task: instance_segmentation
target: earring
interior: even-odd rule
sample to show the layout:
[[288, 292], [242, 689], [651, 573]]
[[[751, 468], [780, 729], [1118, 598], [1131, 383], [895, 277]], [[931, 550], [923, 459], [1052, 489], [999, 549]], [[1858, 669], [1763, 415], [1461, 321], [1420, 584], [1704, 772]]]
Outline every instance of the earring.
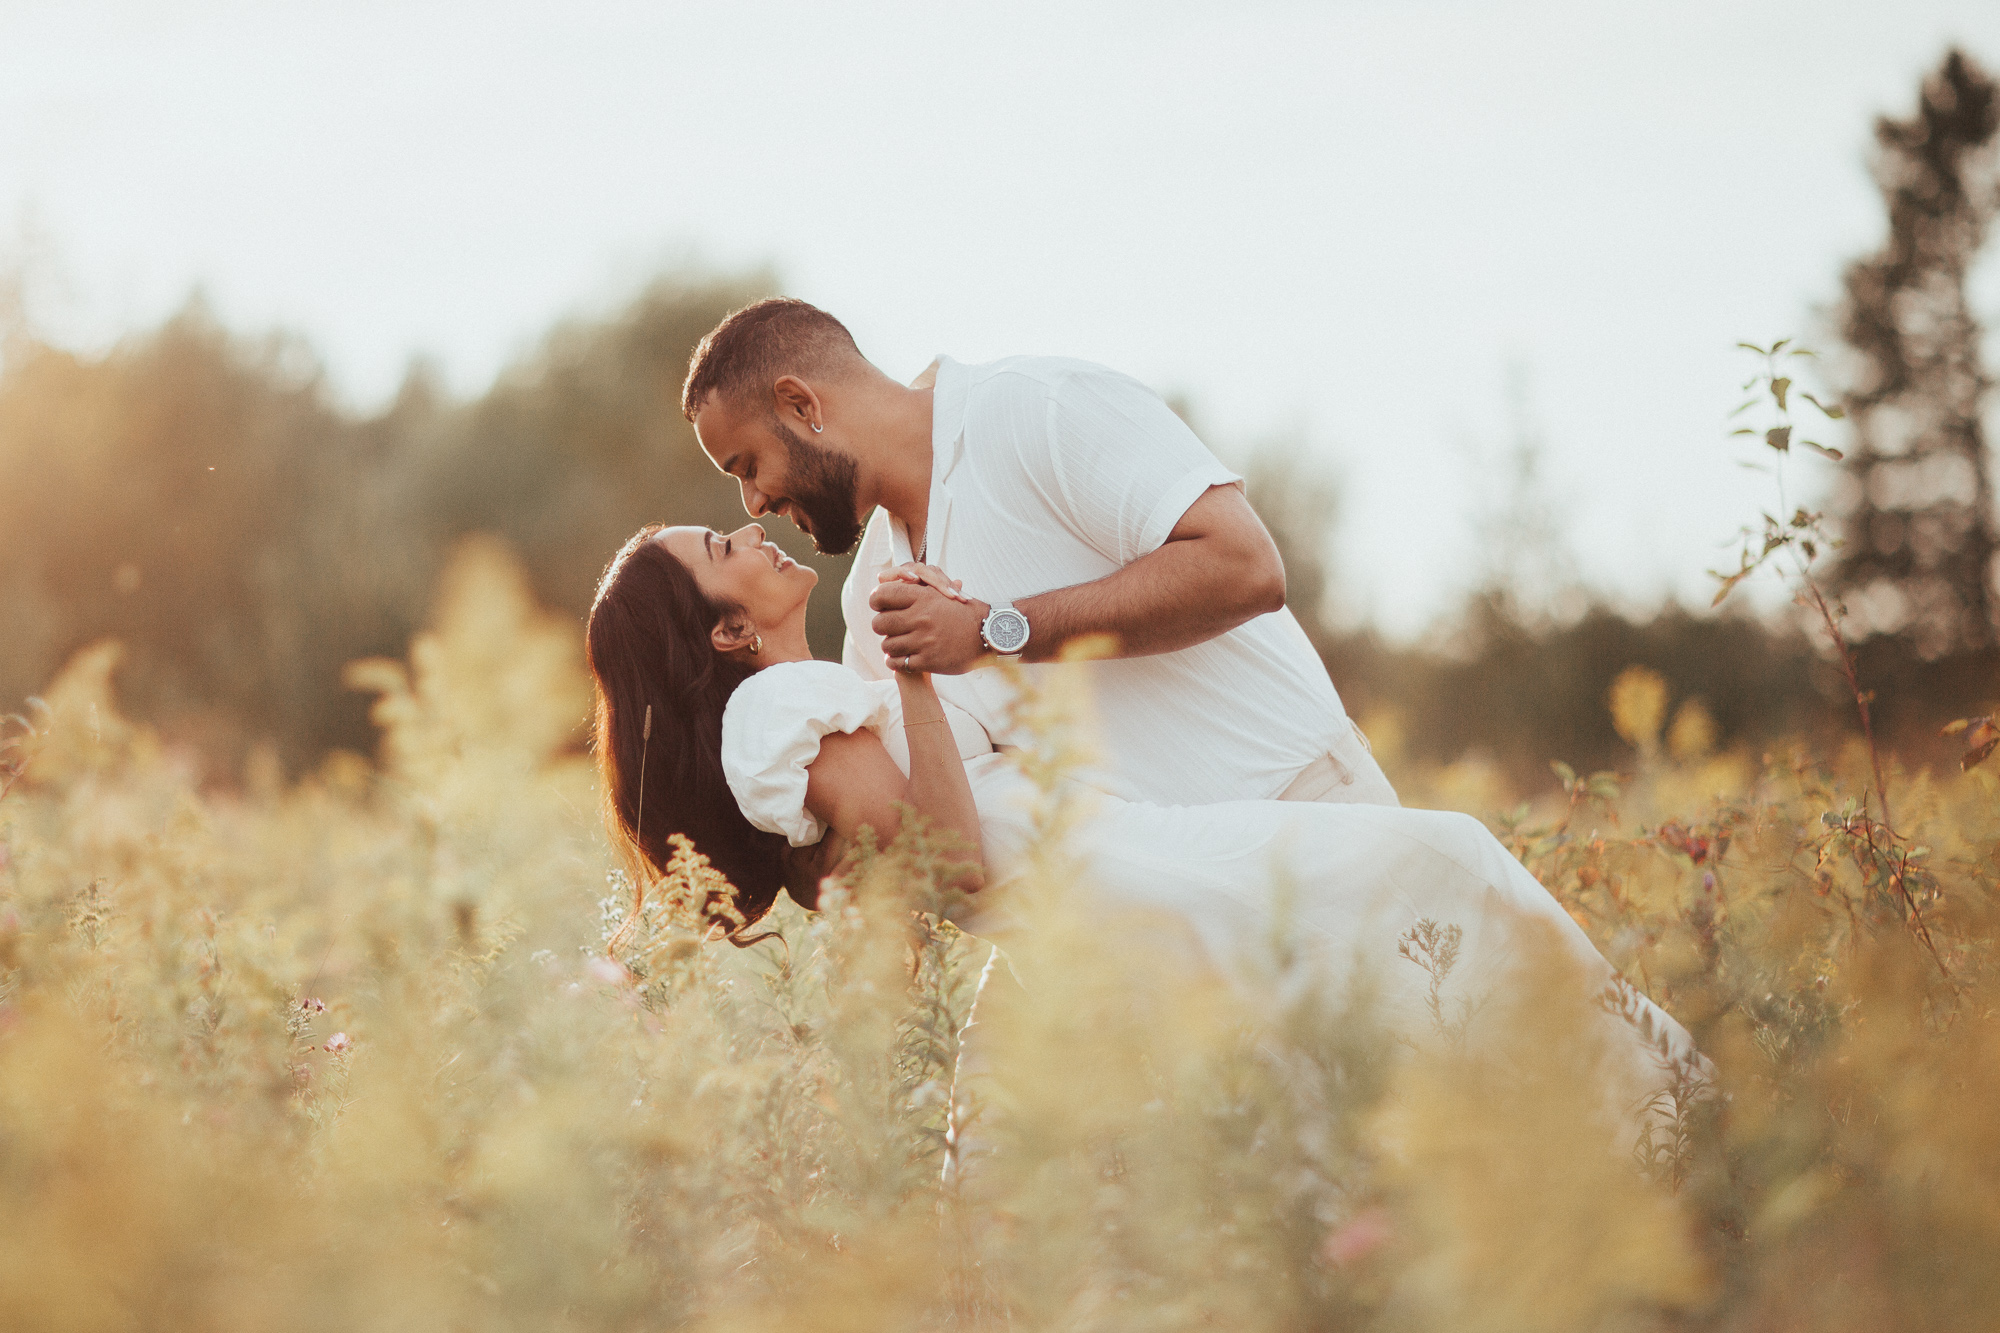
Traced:
[[752, 655], [758, 655], [761, 651], [762, 642], [761, 633], [754, 637], [750, 647], [750, 651]]
[[816, 433], [823, 433], [823, 426], [817, 423], [813, 423], [810, 428]]

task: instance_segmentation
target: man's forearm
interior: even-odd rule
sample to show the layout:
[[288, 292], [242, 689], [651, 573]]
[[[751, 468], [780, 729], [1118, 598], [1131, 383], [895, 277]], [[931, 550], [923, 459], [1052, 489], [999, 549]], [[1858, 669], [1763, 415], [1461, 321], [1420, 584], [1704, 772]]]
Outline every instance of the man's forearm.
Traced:
[[[1072, 641], [1096, 634], [1114, 639], [1112, 656], [1135, 657], [1177, 651], [1203, 642], [1284, 606], [1284, 570], [1275, 545], [1237, 488], [1217, 484], [1190, 506], [1164, 544], [1101, 579], [1020, 598], [1015, 604], [1029, 622], [1030, 636], [1023, 655], [1029, 661], [1053, 660]], [[984, 656], [980, 626], [991, 607], [961, 594], [944, 572], [913, 565], [883, 574], [883, 583], [870, 595], [874, 630], [894, 668], [954, 674], [975, 668]]]
[[1173, 541], [1103, 578], [1019, 600], [1015, 604], [1029, 620], [1031, 638], [1022, 658], [1033, 662], [1057, 658], [1065, 644], [1088, 635], [1105, 634], [1115, 639], [1115, 657], [1137, 657], [1176, 651], [1204, 642], [1284, 605], [1282, 581], [1244, 578], [1236, 565], [1219, 565], [1198, 541]]

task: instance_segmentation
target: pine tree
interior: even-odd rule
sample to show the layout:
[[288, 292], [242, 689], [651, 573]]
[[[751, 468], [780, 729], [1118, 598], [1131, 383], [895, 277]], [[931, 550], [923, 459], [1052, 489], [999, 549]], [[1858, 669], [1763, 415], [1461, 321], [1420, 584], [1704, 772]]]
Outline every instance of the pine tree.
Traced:
[[1890, 236], [1881, 250], [1846, 269], [1841, 334], [1851, 352], [1845, 400], [1855, 439], [1835, 508], [1844, 540], [1831, 580], [1853, 615], [1857, 638], [1894, 634], [1922, 660], [1991, 647], [1995, 641], [1992, 577], [1996, 542], [1991, 477], [1980, 408], [1990, 382], [1978, 358], [1981, 329], [1968, 300], [1967, 277], [1999, 200], [1993, 154], [2000, 104], [1992, 78], [1957, 49], [1924, 82], [1915, 116], [1877, 121], [1874, 173], [1888, 207]]

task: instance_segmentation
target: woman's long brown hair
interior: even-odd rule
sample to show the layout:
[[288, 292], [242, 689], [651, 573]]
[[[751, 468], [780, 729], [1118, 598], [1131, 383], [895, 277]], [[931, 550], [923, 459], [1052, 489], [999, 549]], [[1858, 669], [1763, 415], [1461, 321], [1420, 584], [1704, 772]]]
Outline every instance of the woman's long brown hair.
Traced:
[[[596, 685], [594, 745], [608, 825], [613, 835], [657, 873], [663, 872], [671, 853], [668, 836], [680, 832], [736, 887], [740, 927], [710, 906], [709, 919], [733, 927], [731, 942], [746, 943], [741, 931], [769, 911], [781, 884], [787, 840], [755, 828], [743, 815], [724, 777], [720, 754], [723, 710], [732, 692], [752, 671], [714, 651], [712, 628], [741, 608], [707, 599], [689, 570], [656, 540], [661, 526], [649, 525], [631, 538], [606, 567], [590, 614], [586, 638], [588, 663]], [[644, 734], [648, 709], [653, 714], [650, 741]]]

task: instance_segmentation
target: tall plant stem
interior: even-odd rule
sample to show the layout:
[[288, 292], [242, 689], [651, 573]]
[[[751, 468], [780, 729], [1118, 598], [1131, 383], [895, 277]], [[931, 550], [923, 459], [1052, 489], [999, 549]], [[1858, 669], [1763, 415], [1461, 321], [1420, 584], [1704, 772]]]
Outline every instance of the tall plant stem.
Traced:
[[[1886, 772], [1873, 729], [1868, 693], [1860, 686], [1856, 659], [1841, 630], [1839, 620], [1810, 574], [1801, 566], [1800, 581], [1835, 646], [1843, 673], [1853, 695], [1870, 757], [1876, 799], [1882, 814], [1879, 823], [1865, 829], [1870, 856], [1888, 867], [1892, 891], [1905, 910], [1908, 923], [1925, 946], [1942, 974], [1948, 981], [1951, 975], [1936, 945], [1907, 881], [1907, 854], [1898, 847], [1898, 837], [1893, 825]], [[1887, 848], [1878, 846], [1875, 836], [1877, 826], [1887, 836]]]
[[1876, 798], [1880, 808], [1883, 826], [1893, 834], [1893, 821], [1890, 808], [1889, 791], [1883, 760], [1873, 729], [1868, 694], [1859, 684], [1857, 663], [1840, 627], [1838, 619], [1810, 574], [1800, 569], [1801, 582], [1836, 649], [1842, 670], [1856, 704], [1863, 735], [1869, 751]]

